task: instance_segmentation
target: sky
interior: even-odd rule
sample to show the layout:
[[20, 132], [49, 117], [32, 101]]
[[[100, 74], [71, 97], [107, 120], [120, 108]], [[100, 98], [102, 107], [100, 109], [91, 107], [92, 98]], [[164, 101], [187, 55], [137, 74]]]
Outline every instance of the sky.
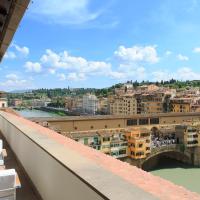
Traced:
[[136, 81], [148, 80], [153, 81], [168, 80], [172, 78], [180, 80], [200, 80], [200, 74], [200, 0], [155, 0], [151, 1], [143, 0], [44, 0], [34, 0], [30, 5], [17, 31], [11, 44], [0, 65], [0, 90], [6, 90], [6, 91], [41, 88], [87, 87], [92, 88], [92, 87], [99, 88], [108, 87], [116, 83], [123, 82], [130, 80]]

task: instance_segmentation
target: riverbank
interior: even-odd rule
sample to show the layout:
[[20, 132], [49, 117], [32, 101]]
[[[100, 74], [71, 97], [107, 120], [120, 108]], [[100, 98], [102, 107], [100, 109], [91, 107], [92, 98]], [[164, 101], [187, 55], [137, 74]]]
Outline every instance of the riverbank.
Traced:
[[34, 109], [39, 110], [47, 112], [54, 113], [60, 116], [80, 116], [80, 113], [76, 112], [69, 111], [64, 109], [65, 108], [60, 108], [46, 107], [38, 107], [40, 108], [36, 108]]

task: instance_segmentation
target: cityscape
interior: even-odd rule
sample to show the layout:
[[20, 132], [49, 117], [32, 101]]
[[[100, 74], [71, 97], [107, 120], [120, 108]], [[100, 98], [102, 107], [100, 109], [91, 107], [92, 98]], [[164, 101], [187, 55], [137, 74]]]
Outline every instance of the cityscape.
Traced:
[[[47, 0], [41, 1], [0, 0], [0, 148], [0, 199], [5, 200], [109, 200], [130, 200], [134, 199], [151, 200], [157, 199], [166, 200], [200, 200], [199, 172], [200, 162], [200, 74], [198, 66], [198, 58], [200, 51], [198, 35], [199, 26], [195, 14], [200, 6], [199, 2], [195, 0], [189, 3], [184, 0], [181, 5], [179, 1], [174, 1], [175, 12], [168, 0], [162, 2], [158, 0], [152, 4], [128, 0], [124, 4], [114, 0], [101, 2], [86, 0]], [[174, 36], [181, 33], [180, 37], [174, 40]], [[190, 42], [185, 39], [192, 35]], [[114, 51], [113, 56], [108, 55]]]

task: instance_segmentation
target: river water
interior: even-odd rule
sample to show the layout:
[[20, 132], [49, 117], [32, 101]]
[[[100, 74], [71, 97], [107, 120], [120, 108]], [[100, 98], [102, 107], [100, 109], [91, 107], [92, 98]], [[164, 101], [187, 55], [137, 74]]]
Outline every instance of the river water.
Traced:
[[53, 113], [37, 110], [31, 110], [26, 109], [18, 111], [17, 111], [20, 115], [26, 118], [31, 117], [59, 117], [59, 115]]
[[157, 176], [159, 176], [172, 182], [176, 184], [184, 187], [191, 191], [196, 192], [200, 194], [200, 168], [196, 168], [172, 159], [169, 159], [163, 160], [160, 162], [156, 169], [152, 170], [151, 173]]
[[[159, 164], [156, 169], [152, 170], [151, 173], [157, 176], [159, 176], [172, 182], [178, 185], [183, 186], [191, 191], [196, 192], [200, 194], [200, 168], [195, 168], [191, 166], [184, 164], [174, 160], [166, 159], [168, 160], [162, 160]], [[42, 111], [34, 110], [20, 110], [22, 111], [18, 111], [22, 116], [27, 117], [58, 117], [59, 115]]]

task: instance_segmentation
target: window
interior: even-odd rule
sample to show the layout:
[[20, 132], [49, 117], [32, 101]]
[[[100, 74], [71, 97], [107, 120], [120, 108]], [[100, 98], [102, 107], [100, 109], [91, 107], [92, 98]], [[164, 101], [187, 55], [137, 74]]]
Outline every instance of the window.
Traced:
[[111, 144], [111, 147], [119, 147], [119, 143], [115, 143], [117, 144]]
[[84, 138], [84, 145], [88, 145], [88, 138]]
[[126, 154], [126, 149], [122, 149], [120, 150], [119, 151], [119, 155]]
[[94, 137], [94, 142], [96, 145], [99, 141], [98, 137]]
[[105, 142], [110, 141], [110, 137], [103, 137], [103, 142]]
[[141, 133], [141, 137], [149, 137], [150, 135], [150, 133]]
[[102, 149], [110, 148], [110, 145], [102, 145]]
[[134, 147], [135, 149], [135, 144], [131, 143], [131, 147]]
[[144, 155], [144, 152], [138, 152], [137, 151], [136, 156], [140, 156]]
[[159, 118], [150, 118], [150, 124], [159, 124]]
[[139, 119], [139, 125], [144, 125], [148, 124], [148, 118], [141, 118], [143, 119]]
[[119, 152], [111, 152], [111, 156], [118, 156], [119, 154]]
[[128, 119], [127, 122], [127, 126], [130, 126], [137, 125], [137, 119]]
[[143, 147], [143, 144], [139, 144], [138, 147], [141, 148]]
[[135, 155], [135, 152], [133, 151], [131, 151], [131, 155]]

